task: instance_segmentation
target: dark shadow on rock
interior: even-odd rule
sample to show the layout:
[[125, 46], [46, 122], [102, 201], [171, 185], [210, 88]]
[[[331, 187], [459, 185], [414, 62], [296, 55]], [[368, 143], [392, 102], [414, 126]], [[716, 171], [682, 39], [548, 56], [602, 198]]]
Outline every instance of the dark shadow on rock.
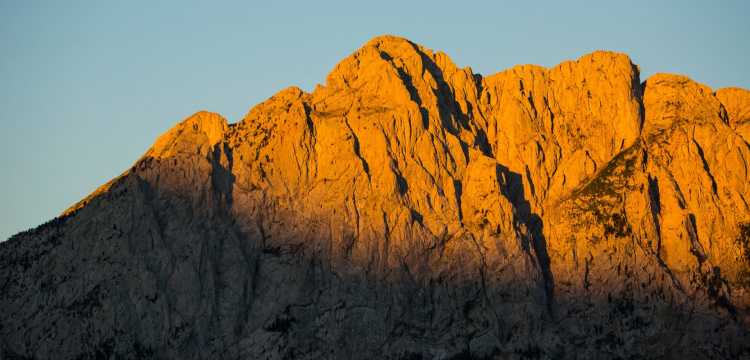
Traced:
[[[649, 203], [653, 222], [655, 226], [656, 236], [657, 239], [661, 239], [661, 225], [659, 219], [661, 212], [661, 199], [658, 181], [658, 177], [653, 177], [649, 175], [648, 178], [648, 183]], [[657, 254], [661, 244], [657, 244]]]
[[502, 165], [498, 164], [496, 169], [499, 180], [505, 179], [504, 183], [501, 182], [503, 194], [513, 205], [515, 209], [514, 218], [516, 226], [523, 225], [527, 229], [529, 238], [528, 243], [523, 246], [528, 249], [529, 245], [533, 248], [544, 282], [542, 285], [545, 291], [548, 310], [552, 315], [554, 300], [554, 278], [550, 264], [550, 259], [547, 248], [547, 243], [544, 234], [544, 226], [543, 221], [540, 216], [532, 211], [530, 203], [525, 197], [523, 179], [520, 174], [510, 171], [510, 169]]
[[[414, 44], [412, 44], [413, 48], [419, 55], [426, 69], [436, 81], [438, 86], [437, 93], [441, 122], [444, 128], [455, 135], [459, 133], [460, 129], [456, 127], [454, 123], [448, 121], [452, 114], [458, 123], [457, 125], [464, 129], [470, 129], [469, 120], [469, 115], [463, 112], [457, 102], [453, 91], [446, 81], [441, 68], [428, 56], [423, 52]], [[466, 104], [470, 107], [467, 110], [468, 113], [472, 113], [471, 104]]]
[[[235, 179], [235, 175], [232, 173], [233, 155], [226, 143], [220, 143], [215, 145], [210, 157], [209, 160], [212, 166], [211, 178], [213, 187], [223, 200], [226, 208], [231, 208], [233, 200], [232, 197], [232, 190]], [[221, 163], [222, 157], [225, 157], [227, 162], [226, 166]]]
[[420, 112], [423, 127], [426, 129], [429, 127], [429, 117], [427, 109], [423, 105], [422, 100], [418, 92], [413, 83], [411, 76], [398, 66], [392, 64], [393, 59], [390, 55], [386, 53], [381, 51], [380, 54], [381, 58], [391, 63], [396, 70], [399, 76], [403, 82], [407, 89], [410, 95], [410, 99], [416, 104], [418, 105]]

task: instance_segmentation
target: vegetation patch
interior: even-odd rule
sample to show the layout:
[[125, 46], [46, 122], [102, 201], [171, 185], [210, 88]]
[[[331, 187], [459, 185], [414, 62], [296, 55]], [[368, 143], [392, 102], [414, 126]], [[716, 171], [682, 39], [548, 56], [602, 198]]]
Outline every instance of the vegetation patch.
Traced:
[[590, 214], [594, 221], [603, 227], [605, 236], [626, 237], [631, 233], [631, 229], [621, 205], [623, 200], [622, 192], [629, 188], [628, 181], [635, 171], [640, 145], [636, 143], [613, 158], [594, 178], [581, 188], [573, 192], [572, 196], [575, 200], [575, 206], [578, 211], [586, 214]]
[[739, 224], [739, 233], [736, 241], [742, 250], [743, 257], [745, 264], [750, 266], [750, 222], [744, 223]]
[[636, 143], [618, 154], [589, 182], [579, 190], [574, 192], [574, 196], [583, 197], [593, 197], [616, 196], [625, 186], [628, 178], [633, 175], [640, 147], [640, 143]]
[[750, 287], [750, 222], [739, 224], [739, 233], [735, 241], [741, 251], [742, 260], [744, 260], [744, 267], [737, 273], [737, 282], [744, 287]]
[[268, 324], [263, 328], [267, 331], [272, 332], [288, 333], [296, 319], [289, 315], [287, 311], [275, 318]]
[[715, 306], [723, 308], [733, 315], [736, 315], [736, 309], [728, 298], [725, 290], [726, 282], [722, 277], [719, 267], [714, 267], [710, 273], [703, 274], [703, 282], [709, 297], [714, 300]]
[[609, 218], [604, 222], [604, 232], [605, 236], [609, 236], [624, 237], [631, 233], [631, 229], [628, 223], [625, 215], [618, 212], [610, 214]]

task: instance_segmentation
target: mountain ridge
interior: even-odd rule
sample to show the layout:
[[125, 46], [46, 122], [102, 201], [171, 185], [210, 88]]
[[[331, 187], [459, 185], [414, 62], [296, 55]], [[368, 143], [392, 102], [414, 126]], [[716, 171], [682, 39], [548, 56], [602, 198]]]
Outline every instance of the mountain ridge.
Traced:
[[290, 86], [250, 109], [243, 119], [230, 125], [220, 114], [198, 111], [162, 135], [133, 166], [49, 223], [0, 243], [2, 355], [10, 357], [63, 358], [108, 356], [186, 358], [402, 358], [667, 357], [732, 358], [746, 355], [750, 316], [749, 187], [747, 130], [750, 92], [735, 87], [714, 91], [681, 75], [657, 74], [641, 82], [638, 68], [625, 54], [598, 51], [550, 68], [524, 64], [485, 77], [456, 66], [448, 57], [396, 36], [376, 37], [338, 64], [311, 94]]
[[[658, 72], [649, 77], [657, 79], [664, 77], [668, 78], [672, 77], [682, 79], [687, 83], [695, 83], [717, 96], [722, 93], [724, 100], [735, 107], [733, 109], [736, 114], [733, 118], [742, 117], [737, 122], [743, 123], [750, 120], [750, 113], [737, 113], [747, 108], [750, 97], [747, 89], [736, 87], [726, 87], [713, 91], [710, 87], [694, 81], [687, 76], [680, 74]], [[467, 71], [477, 78], [484, 79], [495, 77], [507, 72], [523, 71], [523, 69], [534, 69], [531, 71], [547, 71], [570, 65], [587, 58], [604, 57], [612, 57], [623, 58], [629, 62], [631, 61], [627, 54], [620, 52], [608, 50], [596, 50], [573, 60], [566, 60], [556, 65], [549, 67], [533, 64], [516, 65], [508, 69], [498, 71], [490, 75], [484, 76], [478, 73], [473, 73], [470, 66], [459, 70]], [[351, 55], [340, 62], [334, 68], [325, 78], [332, 78], [339, 66], [353, 56], [355, 56], [365, 48], [376, 46], [384, 42], [408, 43], [420, 51], [432, 51], [399, 36], [388, 34], [374, 37]], [[270, 99], [289, 92], [303, 96], [310, 95], [324, 86], [318, 84], [313, 92], [307, 92], [296, 86], [290, 86], [272, 95]], [[222, 114], [208, 110], [199, 110], [158, 137], [163, 137], [167, 135], [184, 122], [193, 120], [196, 116], [200, 118], [202, 114], [209, 114], [223, 118]], [[439, 51], [434, 55], [443, 59], [454, 69], [459, 69], [450, 59], [445, 53]], [[225, 119], [226, 126], [233, 126], [239, 124], [248, 117], [253, 108], [251, 108], [246, 116], [234, 123], [230, 123]], [[76, 204], [63, 211], [62, 215], [75, 208]], [[640, 86], [645, 86], [647, 79]], [[632, 64], [639, 72], [637, 65]], [[91, 195], [99, 192], [95, 190]], [[726, 106], [723, 101], [722, 107]], [[158, 145], [155, 143], [152, 147]]]

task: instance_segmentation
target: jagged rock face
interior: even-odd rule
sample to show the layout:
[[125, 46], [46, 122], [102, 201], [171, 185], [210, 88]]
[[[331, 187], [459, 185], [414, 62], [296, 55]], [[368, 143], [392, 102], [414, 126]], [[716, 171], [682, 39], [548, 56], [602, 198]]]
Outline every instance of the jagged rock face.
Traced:
[[747, 141], [750, 141], [750, 91], [738, 88], [725, 88], [717, 91], [715, 95], [720, 101], [726, 110], [730, 126]]
[[133, 167], [48, 223], [0, 244], [0, 344], [4, 358], [152, 357], [161, 358], [643, 358], [734, 358], [750, 355], [750, 219], [748, 175], [750, 92], [739, 89], [713, 91], [682, 76], [655, 75], [642, 84], [637, 69], [625, 55], [600, 51], [549, 69], [523, 65], [485, 78], [454, 65], [448, 57], [399, 38], [388, 36], [375, 38], [335, 67], [325, 83], [310, 94], [291, 87], [253, 108], [242, 121], [230, 125], [218, 114], [197, 112], [161, 137]]
[[[484, 79], [482, 99], [489, 142], [498, 161], [509, 166], [515, 172], [524, 175], [524, 187], [535, 205], [558, 200], [599, 170], [617, 154], [638, 140], [642, 117], [639, 100], [641, 95], [637, 69], [625, 55], [597, 51], [574, 62], [565, 62], [549, 70], [536, 66], [519, 66]], [[542, 212], [546, 206], [535, 206]]]

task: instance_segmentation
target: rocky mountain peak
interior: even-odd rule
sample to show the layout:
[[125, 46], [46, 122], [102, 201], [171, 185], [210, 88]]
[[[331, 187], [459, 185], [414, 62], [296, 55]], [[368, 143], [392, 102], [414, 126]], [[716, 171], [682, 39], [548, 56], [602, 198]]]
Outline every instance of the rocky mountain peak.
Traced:
[[324, 84], [310, 93], [291, 86], [252, 108], [240, 122], [230, 125], [218, 114], [198, 111], [161, 136], [135, 165], [50, 222], [0, 243], [0, 358], [392, 358], [607, 358], [624, 357], [738, 358], [749, 355], [750, 297], [750, 146], [747, 141], [749, 92], [741, 89], [712, 90], [681, 75], [656, 74], [642, 83], [637, 66], [625, 55], [601, 50], [550, 68], [524, 64], [485, 77], [455, 65], [448, 56], [392, 35], [374, 38], [334, 67]]
[[200, 111], [187, 118], [158, 138], [152, 147], [145, 156], [160, 158], [170, 157], [179, 152], [196, 152], [205, 156], [215, 145], [223, 140], [228, 128], [227, 120], [217, 113], [213, 113], [206, 111]]

